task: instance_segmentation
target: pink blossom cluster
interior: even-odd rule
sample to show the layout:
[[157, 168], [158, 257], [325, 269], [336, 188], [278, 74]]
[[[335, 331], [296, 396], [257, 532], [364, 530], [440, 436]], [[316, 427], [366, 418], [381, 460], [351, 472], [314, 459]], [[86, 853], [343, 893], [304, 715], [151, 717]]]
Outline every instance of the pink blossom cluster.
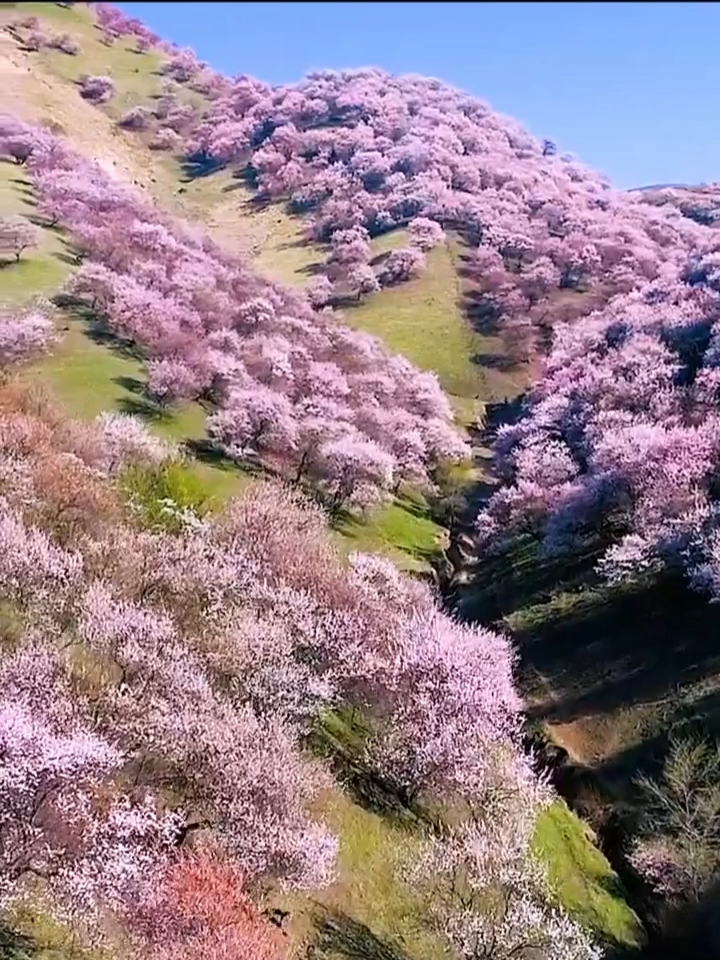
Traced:
[[33, 360], [47, 351], [56, 339], [54, 324], [51, 318], [40, 309], [32, 308], [12, 312], [0, 311], [0, 371], [22, 362]]
[[529, 395], [527, 414], [518, 424], [500, 429], [496, 446], [498, 468], [505, 482], [478, 519], [478, 530], [486, 543], [498, 546], [519, 531], [540, 533], [547, 551], [570, 551], [589, 536], [600, 533], [606, 544], [599, 568], [612, 581], [654, 574], [668, 566], [687, 571], [693, 583], [717, 595], [720, 587], [717, 466], [720, 449], [718, 350], [720, 293], [720, 252], [716, 231], [705, 229], [704, 239], [689, 250], [683, 265], [635, 292], [612, 299], [606, 307], [575, 323], [559, 325], [541, 376]]
[[[681, 263], [698, 226], [671, 206], [660, 208], [642, 194], [613, 190], [604, 178], [535, 138], [511, 120], [493, 113], [486, 104], [438, 81], [416, 76], [393, 77], [377, 69], [314, 72], [299, 83], [276, 88], [243, 75], [212, 103], [190, 138], [187, 150], [196, 157], [251, 170], [262, 196], [286, 201], [292, 211], [308, 216], [314, 239], [329, 243], [328, 274], [337, 287], [358, 288], [348, 275], [350, 268], [369, 267], [374, 259], [367, 238], [407, 226], [411, 244], [422, 250], [442, 241], [443, 227], [459, 231], [477, 257], [471, 257], [467, 270], [505, 322], [521, 321], [531, 307], [562, 289], [596, 288], [600, 294], [629, 291]], [[416, 269], [388, 271], [379, 283], [404, 280], [416, 273]], [[338, 257], [337, 248], [353, 230], [367, 233]]]
[[[0, 462], [5, 498], [0, 504], [0, 580], [3, 602], [12, 605], [28, 628], [17, 652], [0, 651], [0, 739], [6, 727], [14, 746], [0, 753], [0, 791], [7, 791], [0, 823], [0, 855], [17, 867], [4, 874], [3, 895], [8, 902], [32, 889], [31, 876], [48, 877], [51, 904], [64, 918], [124, 909], [146, 894], [141, 881], [173, 856], [178, 837], [196, 829], [210, 831], [247, 878], [269, 878], [294, 887], [318, 886], [332, 877], [338, 839], [307, 811], [329, 776], [301, 747], [318, 714], [344, 703], [364, 712], [374, 725], [365, 759], [378, 774], [409, 796], [444, 797], [484, 794], [500, 778], [512, 782], [525, 767], [519, 743], [519, 703], [512, 681], [512, 655], [505, 639], [484, 630], [462, 627], [436, 609], [430, 591], [378, 557], [356, 555], [345, 565], [329, 544], [323, 514], [280, 487], [259, 484], [219, 515], [173, 534], [115, 521], [102, 537], [79, 533], [62, 545], [32, 519], [42, 516], [41, 490], [32, 483], [37, 444], [27, 444], [27, 415], [0, 417]], [[106, 455], [108, 424], [102, 430], [61, 433], [61, 456], [86, 466], [86, 484], [99, 483], [96, 466]], [[129, 794], [120, 788], [130, 778], [135, 787]]]
[[434, 374], [420, 372], [403, 357], [392, 355], [373, 337], [341, 327], [332, 316], [315, 313], [306, 297], [254, 276], [244, 263], [222, 252], [212, 242], [165, 218], [93, 165], [82, 162], [49, 134], [6, 120], [0, 126], [0, 152], [25, 158], [36, 190], [40, 215], [65, 226], [74, 240], [82, 266], [72, 278], [67, 291], [90, 302], [112, 334], [134, 342], [145, 353], [149, 390], [164, 403], [203, 398], [215, 406], [207, 424], [211, 440], [227, 455], [239, 461], [253, 459], [294, 480], [312, 481], [333, 509], [353, 503], [365, 506], [392, 491], [403, 481], [427, 487], [438, 461], [465, 458], [468, 448], [454, 428], [451, 407]]
[[112, 96], [114, 92], [114, 82], [110, 77], [99, 75], [82, 75], [79, 79], [81, 96], [85, 99], [97, 103], [103, 103], [108, 101]]
[[15, 262], [19, 262], [22, 253], [27, 249], [35, 247], [40, 243], [40, 231], [35, 225], [24, 217], [19, 215], [11, 215], [7, 216], [0, 216], [0, 256], [14, 255]]
[[74, 56], [80, 52], [80, 44], [75, 38], [65, 32], [64, 34], [55, 35], [51, 36], [45, 40], [45, 44], [52, 49], [55, 49], [66, 54]]

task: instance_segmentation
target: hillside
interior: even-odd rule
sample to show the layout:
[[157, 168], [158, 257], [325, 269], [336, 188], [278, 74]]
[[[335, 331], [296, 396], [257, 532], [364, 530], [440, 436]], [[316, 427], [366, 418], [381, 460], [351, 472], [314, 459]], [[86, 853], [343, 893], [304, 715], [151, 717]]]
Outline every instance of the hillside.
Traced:
[[[7, 801], [32, 838], [18, 841], [12, 817], [0, 826], [9, 951], [66, 959], [77, 947], [118, 957], [307, 957], [409, 960], [486, 956], [579, 960], [639, 951], [648, 930], [654, 942], [671, 912], [701, 900], [715, 869], [720, 830], [703, 833], [701, 866], [667, 825], [660, 846], [650, 843], [632, 778], [642, 769], [656, 776], [672, 735], [712, 736], [718, 672], [712, 642], [715, 579], [714, 188], [659, 187], [626, 194], [464, 93], [419, 76], [392, 78], [376, 70], [318, 73], [282, 89], [242, 76], [229, 81], [106, 4], [0, 3], [0, 211], [1, 239], [0, 396], [2, 631], [0, 741], [30, 786], [10, 786]], [[594, 831], [543, 785], [548, 739], [567, 751], [552, 780]], [[698, 754], [707, 774], [687, 802], [712, 804], [713, 764]], [[542, 744], [540, 761], [526, 754], [529, 732]], [[455, 902], [460, 872], [470, 888]]]

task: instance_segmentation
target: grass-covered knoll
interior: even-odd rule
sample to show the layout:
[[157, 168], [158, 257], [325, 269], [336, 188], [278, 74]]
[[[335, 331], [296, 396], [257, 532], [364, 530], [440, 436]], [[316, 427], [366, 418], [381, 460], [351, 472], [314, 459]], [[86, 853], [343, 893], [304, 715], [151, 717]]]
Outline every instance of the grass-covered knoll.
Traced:
[[[427, 270], [419, 277], [394, 287], [388, 288], [358, 304], [346, 307], [343, 312], [348, 324], [380, 337], [394, 351], [406, 356], [422, 369], [436, 372], [444, 388], [453, 400], [461, 421], [471, 422], [479, 402], [484, 399], [482, 372], [472, 360], [480, 348], [480, 340], [463, 316], [459, 284], [449, 244], [443, 244], [429, 252]], [[395, 231], [377, 238], [372, 244], [378, 255], [403, 244], [403, 231]]]
[[342, 549], [376, 552], [386, 555], [404, 569], [417, 572], [427, 571], [429, 562], [441, 551], [446, 533], [443, 527], [432, 518], [429, 508], [423, 497], [409, 490], [390, 503], [375, 509], [363, 520], [351, 514], [340, 516], [335, 528], [343, 536]]
[[558, 800], [540, 815], [533, 844], [536, 852], [547, 865], [549, 879], [559, 901], [568, 912], [585, 926], [595, 932], [600, 940], [612, 946], [631, 946], [641, 944], [644, 935], [640, 921], [627, 904], [621, 884], [605, 857], [596, 846], [596, 839], [587, 825], [568, 809], [564, 801]]

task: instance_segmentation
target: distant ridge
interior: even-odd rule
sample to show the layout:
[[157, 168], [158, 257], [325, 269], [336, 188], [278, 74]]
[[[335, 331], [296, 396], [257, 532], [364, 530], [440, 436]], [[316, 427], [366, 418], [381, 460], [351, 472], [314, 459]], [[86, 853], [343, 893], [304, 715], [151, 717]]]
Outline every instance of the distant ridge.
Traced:
[[707, 184], [694, 185], [678, 183], [665, 183], [663, 184], [656, 184], [643, 186], [629, 189], [628, 192], [638, 192], [662, 189], [690, 189], [710, 186]]

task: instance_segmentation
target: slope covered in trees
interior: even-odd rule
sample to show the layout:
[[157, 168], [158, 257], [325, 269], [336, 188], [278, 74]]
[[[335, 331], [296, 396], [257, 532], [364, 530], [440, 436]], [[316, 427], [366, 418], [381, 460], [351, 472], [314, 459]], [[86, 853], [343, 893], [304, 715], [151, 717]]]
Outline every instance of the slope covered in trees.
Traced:
[[[318, 73], [279, 89], [243, 75], [230, 81], [104, 3], [4, 5], [2, 157], [0, 365], [3, 733], [2, 901], [8, 921], [22, 928], [29, 908], [116, 957], [299, 957], [307, 946], [326, 956], [411, 956], [590, 958], [642, 937], [616, 878], [549, 785], [545, 759], [528, 753], [527, 711], [570, 739], [556, 663], [619, 677], [602, 644], [613, 634], [619, 660], [638, 655], [631, 633], [613, 624], [629, 601], [643, 618], [661, 596], [701, 639], [708, 633], [706, 595], [716, 588], [713, 202], [670, 189], [627, 194], [478, 101], [435, 80], [364, 70]], [[643, 783], [653, 817], [634, 823], [623, 857], [627, 878], [658, 904], [700, 900], [717, 866], [713, 753], [674, 737], [664, 778]], [[442, 527], [472, 529], [473, 553], [445, 600], [377, 555], [350, 552], [353, 541], [397, 558], [437, 556]], [[679, 696], [688, 715], [703, 719], [695, 701], [712, 693], [712, 673], [700, 664]], [[649, 705], [630, 670], [619, 712]], [[619, 719], [597, 704], [587, 714], [624, 745]], [[521, 392], [518, 421], [495, 431], [493, 418], [516, 412], [505, 401]], [[587, 731], [574, 730], [577, 760], [593, 759]], [[445, 611], [454, 603], [484, 626], [464, 624]], [[77, 422], [43, 396], [48, 382]], [[686, 840], [698, 817], [710, 825]]]

